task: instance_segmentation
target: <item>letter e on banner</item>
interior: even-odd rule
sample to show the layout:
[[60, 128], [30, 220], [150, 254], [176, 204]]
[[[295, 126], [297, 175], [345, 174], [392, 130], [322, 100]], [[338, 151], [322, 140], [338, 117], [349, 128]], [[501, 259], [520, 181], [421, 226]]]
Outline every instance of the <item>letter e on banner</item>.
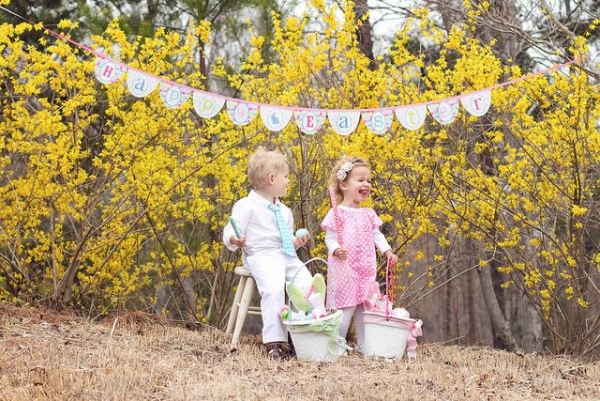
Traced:
[[428, 107], [429, 110], [434, 119], [441, 124], [445, 125], [449, 124], [453, 122], [458, 113], [459, 107], [459, 103], [457, 99], [450, 99], [434, 103], [429, 104]]
[[311, 135], [317, 132], [322, 126], [325, 120], [326, 115], [325, 111], [318, 109], [311, 110], [295, 111], [295, 117], [296, 123], [299, 128], [302, 132], [306, 134]]
[[460, 100], [462, 105], [471, 115], [475, 116], [480, 117], [486, 114], [491, 104], [491, 89], [484, 90], [475, 92], [462, 96]]

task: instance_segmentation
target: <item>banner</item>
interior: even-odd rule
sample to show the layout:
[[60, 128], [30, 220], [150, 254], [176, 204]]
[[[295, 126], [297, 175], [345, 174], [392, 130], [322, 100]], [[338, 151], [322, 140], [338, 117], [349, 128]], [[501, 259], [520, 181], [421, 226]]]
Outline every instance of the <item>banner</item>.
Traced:
[[308, 135], [312, 135], [322, 129], [324, 122], [328, 119], [331, 129], [340, 135], [348, 135], [355, 132], [362, 117], [367, 128], [377, 135], [383, 135], [388, 132], [395, 116], [403, 128], [409, 130], [418, 130], [424, 126], [428, 111], [435, 121], [441, 125], [449, 125], [457, 118], [461, 106], [472, 116], [483, 117], [491, 108], [492, 90], [542, 74], [566, 67], [576, 61], [554, 65], [542, 71], [486, 88], [452, 97], [423, 103], [372, 109], [325, 109], [282, 106], [245, 101], [188, 87], [129, 67], [68, 39], [69, 41], [96, 55], [95, 74], [98, 81], [104, 84], [111, 84], [120, 80], [123, 74], [127, 72], [126, 83], [130, 93], [137, 98], [148, 96], [160, 82], [160, 95], [167, 108], [180, 108], [192, 95], [194, 111], [202, 118], [214, 118], [226, 106], [226, 111], [233, 123], [238, 126], [244, 126], [251, 123], [260, 109], [261, 120], [263, 125], [272, 132], [280, 132], [288, 126], [292, 115], [299, 130]]
[[[286, 128], [293, 113], [298, 128], [304, 133], [311, 135], [320, 130], [327, 118], [334, 132], [343, 135], [348, 135], [356, 130], [361, 116], [369, 130], [379, 135], [385, 134], [390, 128], [394, 114], [404, 128], [410, 130], [418, 130], [424, 125], [427, 109], [437, 123], [444, 125], [451, 124], [458, 114], [460, 103], [470, 115], [481, 117], [487, 113], [491, 105], [491, 94], [492, 90], [556, 71], [564, 70], [569, 75], [569, 66], [579, 61], [575, 60], [555, 64], [534, 73], [530, 73], [514, 79], [460, 95], [430, 102], [375, 109], [310, 109], [292, 106], [280, 106], [255, 102], [248, 102], [196, 89], [158, 77], [131, 67], [112, 59], [103, 53], [101, 49], [94, 49], [54, 31], [45, 25], [45, 33], [74, 46], [96, 57], [94, 72], [96, 79], [103, 84], [112, 84], [120, 80], [123, 74], [127, 72], [126, 84], [130, 93], [137, 98], [148, 96], [160, 82], [160, 97], [168, 108], [177, 108], [182, 106], [193, 93], [193, 108], [201, 118], [212, 118], [220, 112], [226, 101], [228, 114], [235, 125], [242, 126], [249, 124], [255, 117], [260, 107], [262, 124], [271, 131], [278, 132]], [[30, 22], [20, 15], [0, 6], [4, 10], [27, 22]]]

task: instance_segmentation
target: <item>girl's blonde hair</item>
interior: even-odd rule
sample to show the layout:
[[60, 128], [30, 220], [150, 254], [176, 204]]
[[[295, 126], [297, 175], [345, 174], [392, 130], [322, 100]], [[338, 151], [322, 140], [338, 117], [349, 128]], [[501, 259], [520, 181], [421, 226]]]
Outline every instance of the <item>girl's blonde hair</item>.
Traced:
[[[333, 169], [332, 173], [330, 177], [330, 186], [334, 188], [335, 197], [337, 202], [339, 203], [343, 201], [343, 193], [339, 185], [342, 181], [343, 182], [347, 180], [352, 170], [356, 167], [362, 166], [368, 168], [370, 168], [367, 162], [361, 158], [355, 156], [351, 157], [349, 156], [343, 155], [336, 163]], [[343, 177], [343, 179], [339, 178]]]
[[278, 151], [268, 151], [262, 147], [258, 147], [254, 153], [250, 155], [248, 163], [248, 178], [252, 185], [256, 189], [263, 189], [267, 183], [266, 177], [270, 174], [274, 174], [285, 171], [289, 168], [286, 156]]

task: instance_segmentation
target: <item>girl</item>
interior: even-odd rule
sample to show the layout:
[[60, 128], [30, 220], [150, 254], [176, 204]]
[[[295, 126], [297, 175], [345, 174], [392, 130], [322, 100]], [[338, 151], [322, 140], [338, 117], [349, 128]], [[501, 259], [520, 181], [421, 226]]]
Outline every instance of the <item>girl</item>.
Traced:
[[367, 163], [360, 158], [343, 156], [337, 163], [331, 176], [331, 184], [335, 192], [338, 205], [337, 217], [341, 226], [341, 238], [337, 238], [336, 219], [333, 209], [329, 210], [321, 225], [326, 234], [325, 239], [328, 250], [327, 306], [343, 310], [343, 318], [339, 330], [339, 335], [345, 338], [353, 316], [358, 350], [362, 349], [364, 342], [364, 333], [363, 306], [369, 286], [376, 278], [376, 248], [383, 253], [392, 265], [397, 262], [397, 257], [393, 252], [389, 244], [378, 228], [383, 223], [372, 208], [361, 208], [361, 203], [368, 198], [371, 188], [371, 174]]

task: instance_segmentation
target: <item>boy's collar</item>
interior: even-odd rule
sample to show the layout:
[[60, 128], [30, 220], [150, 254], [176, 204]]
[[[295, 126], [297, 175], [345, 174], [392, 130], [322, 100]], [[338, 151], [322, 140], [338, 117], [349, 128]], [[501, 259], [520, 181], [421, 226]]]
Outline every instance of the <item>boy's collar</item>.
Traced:
[[[256, 201], [261, 204], [267, 205], [272, 203], [267, 199], [254, 190], [251, 190], [249, 194], [249, 198], [250, 197]], [[275, 204], [279, 204], [280, 202], [279, 198], [275, 198]]]

